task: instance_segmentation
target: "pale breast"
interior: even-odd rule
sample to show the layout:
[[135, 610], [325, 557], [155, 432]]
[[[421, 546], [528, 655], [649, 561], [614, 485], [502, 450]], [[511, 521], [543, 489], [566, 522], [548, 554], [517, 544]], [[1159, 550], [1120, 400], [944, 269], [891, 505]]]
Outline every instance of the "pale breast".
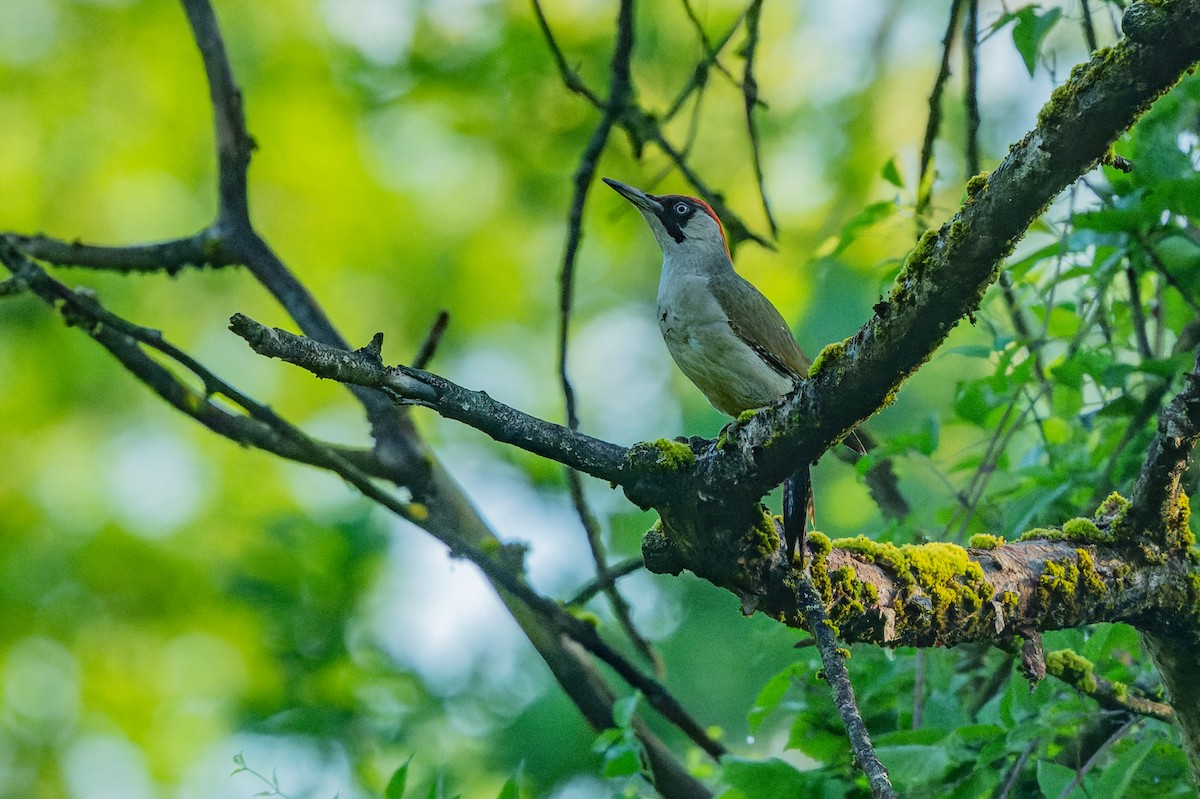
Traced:
[[719, 411], [734, 416], [743, 411], [768, 405], [792, 389], [794, 382], [766, 364], [758, 354], [737, 335], [729, 325], [727, 316], [709, 289], [707, 277], [699, 275], [684, 275], [664, 273], [658, 296], [658, 316], [660, 329], [670, 353], [681, 370]]

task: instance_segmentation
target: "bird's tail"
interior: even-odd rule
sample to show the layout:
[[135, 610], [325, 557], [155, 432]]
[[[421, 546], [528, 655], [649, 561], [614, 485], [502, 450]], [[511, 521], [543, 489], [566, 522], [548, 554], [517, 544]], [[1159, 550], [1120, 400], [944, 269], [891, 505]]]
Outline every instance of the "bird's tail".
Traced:
[[806, 536], [808, 519], [813, 513], [814, 499], [810, 471], [810, 465], [806, 463], [785, 480], [783, 499], [783, 526], [785, 541], [785, 553], [789, 563], [798, 549], [803, 552]]

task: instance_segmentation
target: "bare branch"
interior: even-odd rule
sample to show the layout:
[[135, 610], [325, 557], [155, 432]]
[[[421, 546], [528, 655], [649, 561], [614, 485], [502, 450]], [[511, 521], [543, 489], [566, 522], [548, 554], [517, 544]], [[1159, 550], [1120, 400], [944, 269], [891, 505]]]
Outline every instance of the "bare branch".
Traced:
[[420, 369], [426, 368], [433, 357], [449, 322], [449, 315], [447, 311], [440, 310], [429, 332], [413, 360], [413, 367]]
[[966, 76], [964, 90], [964, 105], [966, 113], [965, 150], [966, 171], [968, 175], [978, 174], [981, 169], [979, 149], [979, 134], [980, 120], [977, 85], [979, 68], [977, 56], [979, 31], [978, 24], [979, 0], [967, 0], [967, 10], [963, 33], [964, 55]]
[[44, 236], [10, 235], [11, 239], [22, 251], [35, 258], [54, 264], [128, 273], [144, 273], [163, 272], [173, 276], [186, 267], [222, 267], [240, 264], [239, 260], [223, 246], [221, 237], [211, 228], [207, 228], [189, 237], [148, 244], [124, 246], [101, 246], [86, 244], [76, 241], [68, 242]]
[[239, 227], [250, 227], [247, 188], [247, 172], [255, 145], [246, 128], [241, 93], [235, 83], [218, 25], [211, 6], [206, 0], [181, 0], [204, 64], [213, 109], [218, 163], [219, 224], [229, 223]]
[[604, 578], [597, 577], [581, 587], [573, 597], [564, 603], [568, 606], [582, 606], [597, 594], [605, 590], [607, 584], [611, 583], [644, 567], [643, 559], [639, 556], [628, 559], [606, 569], [606, 573]]
[[[942, 60], [929, 98], [929, 115], [919, 161], [918, 187], [932, 186], [932, 177], [928, 173], [932, 169], [933, 145], [940, 130], [942, 109], [941, 104], [942, 93], [950, 74], [951, 52], [955, 33], [958, 28], [958, 22], [964, 0], [952, 0], [949, 13], [949, 18], [943, 42]], [[928, 204], [930, 195], [919, 189], [917, 200], [917, 217], [921, 220], [921, 215]]]
[[605, 104], [596, 93], [589, 88], [576, 71], [569, 67], [563, 54], [553, 34], [539, 0], [532, 0], [532, 6], [540, 28], [545, 38], [565, 86], [570, 90], [582, 96], [597, 108], [603, 108]]
[[604, 480], [619, 482], [625, 477], [627, 449], [536, 418], [494, 400], [485, 393], [468, 390], [434, 374], [403, 366], [387, 367], [363, 351], [347, 352], [274, 328], [268, 328], [238, 313], [231, 320], [230, 329], [246, 340], [255, 351], [267, 357], [277, 358], [301, 367], [318, 376], [354, 385], [377, 389], [401, 402], [429, 407], [442, 415], [473, 427], [497, 440], [552, 459]]
[[743, 52], [745, 60], [742, 87], [744, 109], [747, 131], [751, 142], [752, 163], [763, 208], [773, 238], [778, 236], [778, 226], [771, 210], [767, 195], [761, 157], [760, 144], [755, 112], [760, 103], [757, 84], [754, 74], [754, 60], [757, 49], [762, 0], [752, 0], [747, 10], [745, 18], [746, 32], [746, 41], [743, 47]]

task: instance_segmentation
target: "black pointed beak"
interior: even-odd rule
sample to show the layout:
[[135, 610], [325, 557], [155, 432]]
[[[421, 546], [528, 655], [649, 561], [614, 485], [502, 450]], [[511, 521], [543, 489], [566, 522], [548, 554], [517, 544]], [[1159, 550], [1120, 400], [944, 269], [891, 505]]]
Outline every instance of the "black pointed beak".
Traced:
[[604, 176], [601, 180], [641, 210], [648, 212], [657, 216], [662, 212], [663, 206], [656, 198], [636, 188]]

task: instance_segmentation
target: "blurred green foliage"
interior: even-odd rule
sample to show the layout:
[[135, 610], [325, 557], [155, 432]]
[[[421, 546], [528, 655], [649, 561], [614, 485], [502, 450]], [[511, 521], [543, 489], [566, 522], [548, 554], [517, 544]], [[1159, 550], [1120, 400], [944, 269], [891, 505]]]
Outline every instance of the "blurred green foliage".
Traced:
[[[236, 754], [280, 794], [327, 796], [517, 796], [593, 796], [644, 791], [629, 735], [589, 731], [465, 564], [452, 564], [416, 530], [371, 511], [340, 482], [222, 442], [166, 408], [31, 296], [0, 299], [0, 683], [0, 797], [253, 796], [264, 784], [232, 769]], [[563, 416], [554, 371], [558, 279], [571, 175], [598, 113], [562, 87], [528, 4], [514, 0], [262, 2], [217, 4], [257, 151], [250, 173], [256, 225], [354, 343], [385, 330], [387, 360], [411, 359], [439, 308], [452, 315], [434, 370], [547, 419]], [[883, 523], [852, 468], [828, 458], [816, 474], [822, 528], [902, 542], [1006, 534], [1088, 513], [1107, 491], [1128, 487], [1151, 436], [1156, 406], [1177, 387], [1198, 307], [1198, 83], [1193, 77], [1164, 99], [1116, 149], [1137, 164], [1133, 173], [1097, 172], [1056, 205], [1014, 256], [1007, 274], [1024, 333], [999, 290], [872, 425], [897, 463], [914, 514], [902, 523]], [[767, 190], [782, 229], [777, 253], [743, 245], [737, 266], [779, 305], [810, 353], [858, 328], [916, 236], [917, 158], [944, 20], [942, 4], [923, 2], [880, 9], [766, 3], [758, 73]], [[117, 245], [186, 235], [207, 224], [214, 210], [215, 174], [204, 72], [178, 5], [147, 0], [46, 0], [0, 7], [0, 229]], [[865, 796], [811, 650], [793, 650], [796, 635], [764, 617], [741, 618], [735, 599], [693, 579], [634, 576], [622, 583], [665, 661], [668, 686], [736, 753], [723, 766], [725, 796]], [[1121, 725], [1053, 679], [1030, 691], [1002, 652], [969, 649], [923, 653], [918, 685], [913, 653], [856, 649], [851, 667], [868, 724], [903, 796], [991, 796], [1011, 774], [1019, 795], [1058, 795], [1084, 756]], [[588, 201], [576, 287], [572, 363], [585, 430], [620, 441], [716, 433], [723, 421], [670, 365], [651, 318], [659, 257], [622, 201], [597, 191]], [[368, 430], [343, 389], [252, 354], [224, 326], [234, 311], [286, 328], [287, 321], [251, 277], [234, 269], [132, 278], [62, 269], [62, 280], [92, 287], [110, 310], [163, 333], [237, 386], [325, 439], [364, 444]], [[591, 574], [558, 468], [418, 411], [417, 421], [504, 537], [532, 540], [531, 575], [538, 588], [566, 598]], [[990, 159], [1033, 123], [1052, 57], [1062, 67], [1085, 57], [1071, 9], [1026, 7], [1007, 17], [984, 4], [987, 24], [1016, 20], [1014, 42], [990, 37], [982, 46], [984, 149]], [[717, 73], [665, 130], [756, 232], [765, 230], [735, 85]], [[1171, 730], [1142, 720], [1109, 746], [1074, 796], [1192, 795]], [[680, 4], [640, 5], [634, 73], [641, 102], [662, 111], [690, 80], [701, 45]], [[545, 3], [568, 62], [602, 93], [616, 12], [610, 3]], [[1158, 685], [1130, 628], [1105, 625], [1046, 637], [1091, 659], [1103, 676], [1154, 692]], [[635, 554], [650, 519], [603, 486], [589, 486], [615, 560]], [[618, 135], [602, 158], [601, 173], [661, 191], [688, 189], [653, 147], [639, 163]], [[949, 102], [930, 220], [962, 199], [962, 110]], [[695, 4], [710, 40], [738, 24], [740, 2]], [[706, 778], [718, 771], [649, 713], [648, 720]], [[721, 62], [740, 75], [740, 30]], [[1108, 5], [1096, 24], [1111, 39]]]

